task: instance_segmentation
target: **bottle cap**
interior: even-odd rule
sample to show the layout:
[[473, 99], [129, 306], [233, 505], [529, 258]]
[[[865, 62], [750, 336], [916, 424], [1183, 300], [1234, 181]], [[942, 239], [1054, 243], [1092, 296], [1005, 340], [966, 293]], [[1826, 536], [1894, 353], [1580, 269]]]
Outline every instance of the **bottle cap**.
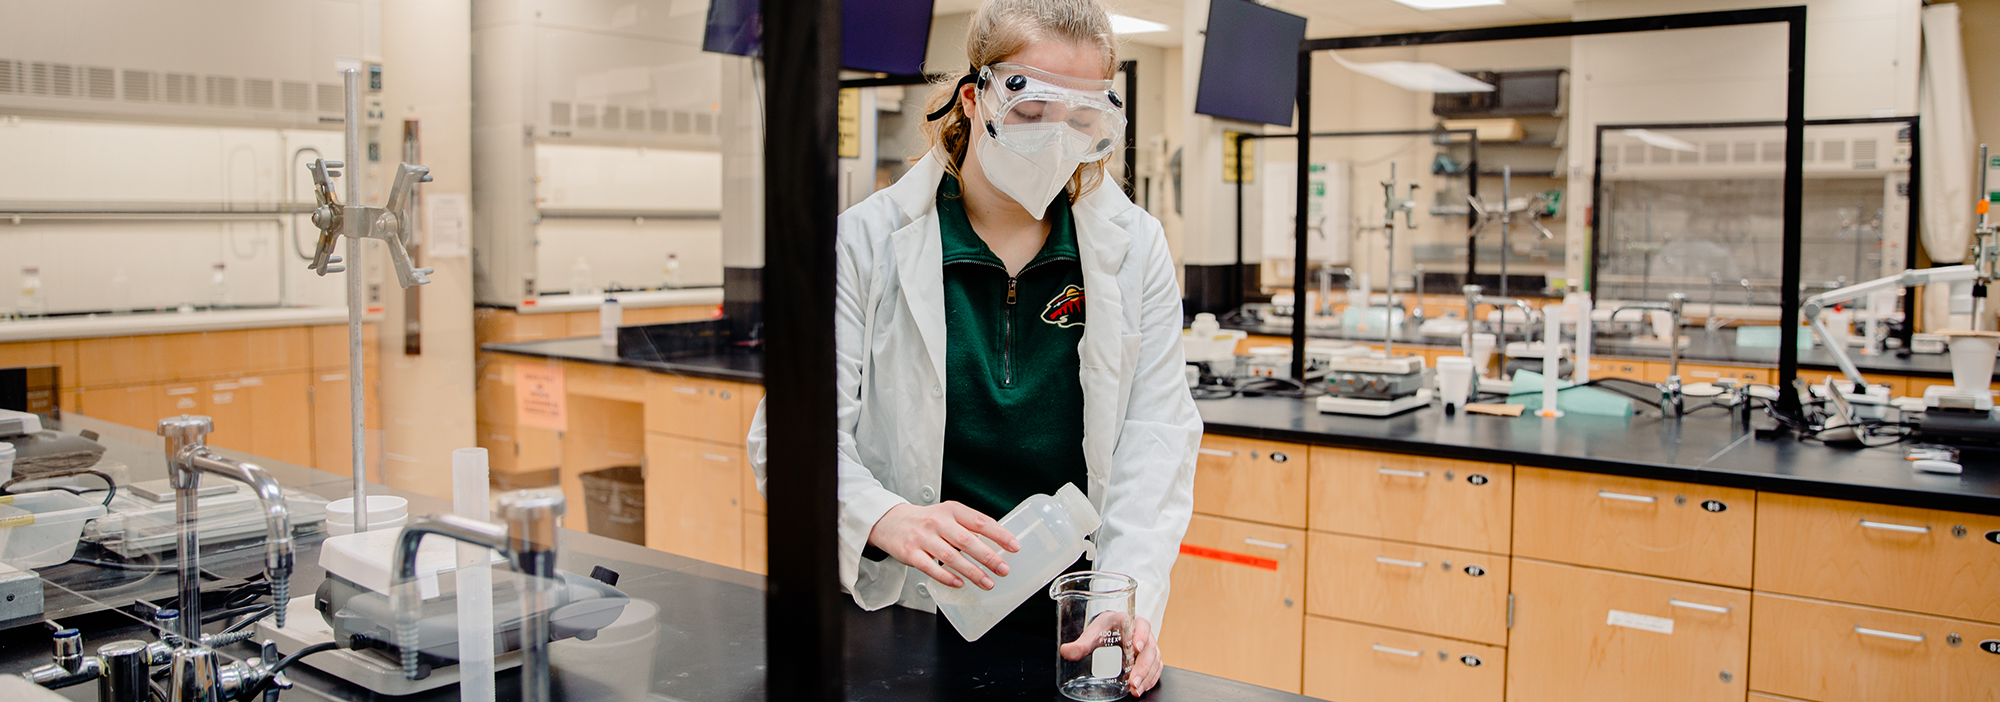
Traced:
[[1067, 483], [1053, 495], [1067, 510], [1080, 531], [1086, 535], [1095, 532], [1101, 524], [1101, 518], [1084, 493], [1072, 483]]

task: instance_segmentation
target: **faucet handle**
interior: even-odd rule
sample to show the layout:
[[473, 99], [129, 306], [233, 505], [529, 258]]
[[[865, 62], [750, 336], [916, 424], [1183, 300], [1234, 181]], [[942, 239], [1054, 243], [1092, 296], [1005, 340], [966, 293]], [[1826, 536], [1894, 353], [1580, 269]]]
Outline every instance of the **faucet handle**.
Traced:
[[180, 415], [159, 420], [157, 430], [159, 435], [179, 442], [183, 444], [198, 443], [207, 435], [213, 432], [213, 421], [209, 416], [199, 415]]

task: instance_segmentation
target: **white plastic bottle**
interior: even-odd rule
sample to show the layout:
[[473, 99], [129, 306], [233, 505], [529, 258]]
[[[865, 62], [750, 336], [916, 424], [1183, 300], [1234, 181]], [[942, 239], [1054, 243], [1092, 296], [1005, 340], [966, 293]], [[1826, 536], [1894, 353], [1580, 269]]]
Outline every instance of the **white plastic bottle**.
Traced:
[[613, 349], [617, 347], [618, 328], [622, 325], [622, 306], [615, 296], [607, 295], [601, 304], [599, 312], [600, 330], [600, 342], [605, 348]]
[[111, 300], [110, 311], [115, 314], [122, 314], [129, 313], [132, 309], [130, 280], [125, 268], [119, 267], [115, 271], [110, 284], [110, 296]]
[[226, 263], [218, 262], [213, 265], [211, 284], [210, 308], [218, 310], [226, 307], [231, 303], [226, 278]]
[[680, 261], [678, 260], [677, 253], [668, 253], [664, 269], [664, 287], [671, 289], [677, 289], [681, 287]]
[[918, 586], [934, 600], [938, 609], [968, 641], [976, 641], [1030, 597], [1035, 596], [1086, 552], [1084, 537], [1096, 531], [1102, 520], [1082, 491], [1067, 483], [1054, 496], [1039, 494], [1030, 496], [998, 521], [1020, 542], [1021, 551], [1010, 554], [982, 537], [1007, 563], [1011, 572], [1006, 576], [993, 576], [994, 590], [983, 590], [969, 581], [961, 588], [948, 588], [921, 574]]
[[26, 266], [21, 269], [19, 292], [15, 308], [18, 317], [36, 317], [46, 314], [47, 304], [43, 291], [38, 266]]
[[572, 268], [569, 295], [585, 295], [595, 292], [590, 264], [585, 257], [579, 256]]

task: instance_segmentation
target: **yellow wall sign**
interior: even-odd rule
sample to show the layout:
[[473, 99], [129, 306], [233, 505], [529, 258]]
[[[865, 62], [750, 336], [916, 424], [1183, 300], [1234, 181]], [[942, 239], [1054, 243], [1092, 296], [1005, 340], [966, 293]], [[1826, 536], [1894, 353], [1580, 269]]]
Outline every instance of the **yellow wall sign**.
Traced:
[[[1222, 166], [1223, 170], [1223, 182], [1234, 183], [1237, 179], [1238, 137], [1242, 132], [1224, 131]], [[1242, 172], [1245, 183], [1254, 183], [1256, 163], [1255, 158], [1255, 141], [1245, 140], [1240, 142], [1242, 147]]]
[[567, 431], [565, 375], [561, 366], [526, 363], [516, 363], [514, 367], [515, 398], [518, 424], [561, 431]]
[[860, 93], [858, 88], [845, 88], [839, 90], [837, 108], [838, 148], [838, 156], [842, 158], [860, 158], [861, 124]]

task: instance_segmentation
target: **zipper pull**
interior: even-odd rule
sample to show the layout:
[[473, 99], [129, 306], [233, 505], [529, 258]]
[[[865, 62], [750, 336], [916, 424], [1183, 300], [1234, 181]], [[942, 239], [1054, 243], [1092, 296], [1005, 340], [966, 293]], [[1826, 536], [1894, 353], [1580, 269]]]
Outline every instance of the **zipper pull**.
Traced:
[[1008, 281], [1006, 304], [1015, 306], [1017, 298], [1017, 287], [1018, 279], [1010, 277]]

